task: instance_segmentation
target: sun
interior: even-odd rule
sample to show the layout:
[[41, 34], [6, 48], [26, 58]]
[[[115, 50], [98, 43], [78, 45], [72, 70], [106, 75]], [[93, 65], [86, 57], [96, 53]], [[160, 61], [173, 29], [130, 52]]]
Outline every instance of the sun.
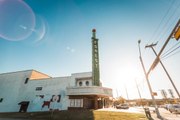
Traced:
[[133, 81], [137, 78], [141, 78], [142, 76], [141, 72], [139, 70], [132, 66], [128, 66], [128, 65], [124, 67], [119, 69], [119, 76], [122, 81], [126, 84], [132, 83], [132, 81]]
[[113, 87], [117, 87], [121, 84], [124, 84], [122, 85], [127, 84], [134, 83], [135, 79], [143, 79], [144, 76], [143, 75], [141, 69], [133, 64], [127, 63], [123, 63], [125, 64], [117, 65], [117, 64], [115, 65], [111, 64], [106, 72], [105, 74], [104, 72], [104, 76], [109, 79], [111, 80], [109, 81], [107, 81], [109, 85]]
[[[138, 65], [137, 67], [136, 64], [125, 62], [127, 63], [114, 63], [108, 66], [108, 68], [104, 72], [101, 77], [105, 84], [105, 86], [109, 87], [113, 89], [113, 95], [116, 96], [117, 96], [118, 93], [120, 97], [122, 95], [124, 98], [126, 95], [125, 87], [127, 87], [128, 91], [132, 93], [136, 94], [137, 90], [136, 91], [136, 86], [135, 79], [139, 84], [144, 78], [144, 77], [142, 69], [140, 69]], [[116, 92], [119, 91], [119, 93]]]

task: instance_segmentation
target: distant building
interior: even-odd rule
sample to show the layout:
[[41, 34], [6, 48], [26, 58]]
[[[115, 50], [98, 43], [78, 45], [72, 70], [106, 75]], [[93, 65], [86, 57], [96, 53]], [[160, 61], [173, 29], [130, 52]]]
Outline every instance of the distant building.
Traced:
[[76, 73], [70, 76], [62, 77], [51, 77], [45, 74], [35, 70], [29, 70], [6, 73], [0, 74], [0, 112], [27, 112], [40, 111], [59, 110], [82, 109], [96, 109], [106, 107], [108, 107], [109, 103], [109, 98], [112, 97], [112, 89], [103, 87], [100, 83], [99, 76], [99, 57], [97, 40], [95, 37], [95, 30], [93, 30], [92, 44], [94, 49], [92, 53], [93, 68], [92, 72]]

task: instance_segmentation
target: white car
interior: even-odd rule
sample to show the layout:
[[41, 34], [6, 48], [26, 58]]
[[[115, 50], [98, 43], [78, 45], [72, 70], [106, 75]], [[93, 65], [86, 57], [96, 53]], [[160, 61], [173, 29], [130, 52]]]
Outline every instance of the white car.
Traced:
[[169, 109], [174, 105], [172, 104], [166, 104], [164, 108], [169, 111]]
[[121, 105], [117, 105], [116, 108], [119, 109], [129, 109], [129, 105], [127, 104], [119, 104]]
[[172, 114], [173, 112], [176, 113], [180, 113], [180, 104], [173, 104], [169, 109], [169, 110]]

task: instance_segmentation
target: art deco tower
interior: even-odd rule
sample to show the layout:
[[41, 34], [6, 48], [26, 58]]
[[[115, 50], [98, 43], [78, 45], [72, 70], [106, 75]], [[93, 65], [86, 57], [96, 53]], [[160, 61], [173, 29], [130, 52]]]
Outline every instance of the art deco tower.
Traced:
[[92, 32], [92, 75], [93, 85], [96, 86], [100, 86], [100, 79], [99, 64], [99, 58], [98, 43], [98, 39], [96, 37], [96, 29], [93, 29]]

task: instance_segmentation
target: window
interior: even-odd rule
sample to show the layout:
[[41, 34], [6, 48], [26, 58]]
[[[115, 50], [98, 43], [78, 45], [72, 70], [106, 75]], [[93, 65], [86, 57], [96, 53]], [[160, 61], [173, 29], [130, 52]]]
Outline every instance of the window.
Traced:
[[36, 97], [44, 98], [44, 95], [36, 95]]
[[86, 81], [86, 86], [89, 86], [89, 81]]
[[70, 99], [70, 107], [74, 107], [75, 105], [75, 100], [74, 99]]
[[3, 102], [3, 98], [0, 98], [0, 103]]
[[80, 80], [79, 85], [80, 86], [82, 86], [82, 82]]
[[26, 78], [24, 84], [27, 84], [29, 79], [30, 78]]
[[41, 91], [42, 89], [42, 87], [36, 87], [36, 91]]
[[83, 99], [70, 99], [70, 107], [83, 107]]

